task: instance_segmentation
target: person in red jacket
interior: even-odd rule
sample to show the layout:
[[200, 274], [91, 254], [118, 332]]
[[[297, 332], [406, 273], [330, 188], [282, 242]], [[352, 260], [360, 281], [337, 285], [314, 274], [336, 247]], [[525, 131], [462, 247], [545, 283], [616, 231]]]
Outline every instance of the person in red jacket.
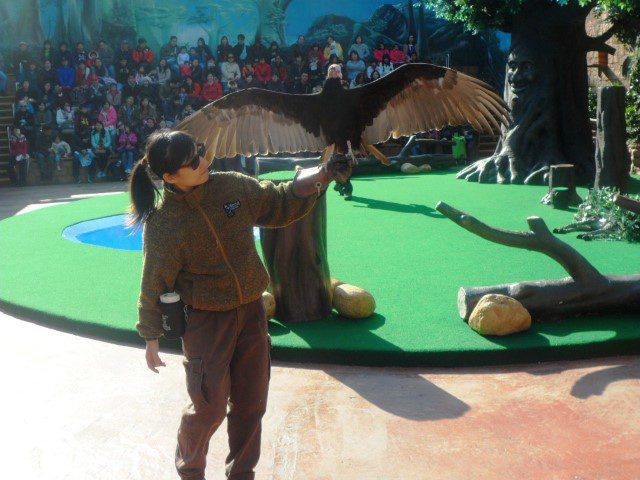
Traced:
[[143, 65], [147, 74], [150, 70], [154, 60], [154, 52], [149, 48], [148, 48], [146, 40], [143, 38], [138, 39], [138, 47], [133, 51], [132, 56], [134, 62], [138, 67]]
[[407, 62], [407, 57], [403, 51], [398, 44], [395, 44], [392, 50], [389, 51], [389, 55], [391, 62], [394, 66], [394, 68], [398, 66]]
[[281, 55], [277, 55], [271, 65], [271, 69], [272, 75], [276, 72], [278, 73], [280, 81], [287, 83], [288, 74], [286, 66], [283, 61]]
[[213, 74], [209, 73], [207, 76], [207, 81], [203, 86], [201, 92], [201, 98], [204, 103], [209, 103], [223, 96], [222, 87], [219, 81], [217, 81]]
[[389, 51], [386, 46], [383, 42], [380, 42], [377, 49], [374, 50], [374, 58], [376, 62], [381, 63], [385, 55], [389, 55]]
[[271, 69], [264, 56], [259, 57], [259, 62], [254, 65], [254, 75], [255, 77], [261, 85], [264, 85], [271, 80]]
[[195, 109], [199, 108], [200, 102], [201, 91], [201, 87], [199, 83], [194, 81], [191, 77], [187, 77], [184, 84], [185, 90], [187, 94], [188, 100], [187, 100]]
[[30, 159], [29, 152], [29, 145], [26, 136], [22, 134], [19, 128], [14, 128], [13, 133], [9, 138], [9, 150], [10, 154], [9, 167], [9, 173], [11, 181], [18, 186], [25, 186], [28, 172]]

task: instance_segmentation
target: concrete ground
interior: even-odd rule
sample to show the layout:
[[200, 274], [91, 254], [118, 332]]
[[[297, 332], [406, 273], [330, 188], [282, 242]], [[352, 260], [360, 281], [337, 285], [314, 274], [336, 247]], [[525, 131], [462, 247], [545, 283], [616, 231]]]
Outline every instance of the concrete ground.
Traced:
[[[264, 421], [263, 454], [256, 473], [258, 479], [289, 480], [347, 479], [351, 480], [414, 479], [640, 479], [640, 414], [640, 356], [470, 369], [416, 369], [348, 367], [329, 365], [303, 365], [274, 362], [268, 410]], [[163, 353], [167, 366], [157, 375], [146, 369], [143, 349], [98, 341], [55, 331], [0, 312], [0, 322], [5, 339], [0, 354], [0, 366], [4, 386], [0, 401], [0, 425], [4, 434], [0, 455], [0, 478], [25, 480], [90, 479], [121, 480], [129, 479], [160, 480], [177, 478], [173, 466], [175, 434], [181, 409], [187, 402], [181, 355]], [[124, 184], [100, 184], [85, 186], [65, 185], [0, 190], [0, 219], [32, 209], [94, 195], [123, 191]], [[226, 443], [224, 424], [211, 442], [207, 479], [222, 478]]]

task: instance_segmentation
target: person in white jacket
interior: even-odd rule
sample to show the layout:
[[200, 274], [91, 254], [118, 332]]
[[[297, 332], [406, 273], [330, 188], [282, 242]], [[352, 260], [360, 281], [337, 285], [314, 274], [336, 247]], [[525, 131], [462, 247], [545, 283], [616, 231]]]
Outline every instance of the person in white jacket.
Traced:
[[235, 54], [229, 53], [227, 57], [227, 61], [223, 62], [220, 67], [221, 73], [221, 81], [224, 93], [228, 93], [229, 89], [229, 82], [237, 84], [241, 76], [241, 72], [238, 64], [235, 60]]
[[69, 102], [65, 102], [63, 107], [59, 108], [56, 113], [56, 122], [60, 130], [64, 133], [69, 130], [75, 130], [74, 119], [74, 113]]

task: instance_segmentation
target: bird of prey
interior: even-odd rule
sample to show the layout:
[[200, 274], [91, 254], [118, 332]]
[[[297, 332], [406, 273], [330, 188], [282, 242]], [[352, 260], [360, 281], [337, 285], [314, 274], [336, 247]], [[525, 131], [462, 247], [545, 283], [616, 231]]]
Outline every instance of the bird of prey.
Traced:
[[488, 85], [477, 79], [452, 69], [425, 63], [404, 64], [385, 76], [366, 85], [350, 89], [343, 89], [340, 78], [327, 78], [321, 92], [314, 94], [288, 94], [256, 88], [241, 90], [227, 95], [209, 104], [174, 127], [194, 135], [198, 143], [204, 144], [207, 160], [211, 162], [215, 158], [231, 158], [239, 154], [247, 156], [284, 152], [293, 153], [304, 151], [323, 152], [322, 160], [326, 161], [333, 151], [346, 155], [354, 151], [373, 155], [387, 165], [390, 161], [372, 145], [387, 141], [390, 137], [397, 138], [444, 127], [469, 124], [479, 132], [500, 132], [501, 125], [509, 123], [508, 107]]

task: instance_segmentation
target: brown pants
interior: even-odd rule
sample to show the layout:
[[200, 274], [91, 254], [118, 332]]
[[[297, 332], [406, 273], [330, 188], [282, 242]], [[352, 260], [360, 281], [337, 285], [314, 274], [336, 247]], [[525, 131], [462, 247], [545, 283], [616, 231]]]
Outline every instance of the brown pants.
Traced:
[[230, 453], [226, 459], [226, 476], [234, 480], [254, 480], [253, 470], [260, 457], [261, 420], [266, 410], [270, 367], [268, 327], [262, 299], [229, 311], [220, 312], [196, 310], [189, 311], [186, 331], [183, 337], [187, 389], [192, 402], [184, 409], [178, 433], [178, 442], [175, 461], [179, 476], [184, 480], [203, 480], [210, 438], [227, 416]]

